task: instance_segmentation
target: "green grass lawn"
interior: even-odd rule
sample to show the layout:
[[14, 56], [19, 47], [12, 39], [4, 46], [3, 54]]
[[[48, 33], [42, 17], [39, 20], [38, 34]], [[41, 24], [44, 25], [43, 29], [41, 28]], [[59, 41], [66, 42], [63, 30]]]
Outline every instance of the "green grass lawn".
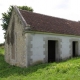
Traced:
[[37, 65], [27, 68], [22, 68], [14, 66], [12, 66], [8, 64], [4, 61], [4, 53], [3, 55], [4, 51], [4, 49], [2, 46], [0, 49], [0, 80], [80, 80], [80, 59], [79, 57], [75, 58], [72, 59], [64, 62], [56, 63], [43, 64]]

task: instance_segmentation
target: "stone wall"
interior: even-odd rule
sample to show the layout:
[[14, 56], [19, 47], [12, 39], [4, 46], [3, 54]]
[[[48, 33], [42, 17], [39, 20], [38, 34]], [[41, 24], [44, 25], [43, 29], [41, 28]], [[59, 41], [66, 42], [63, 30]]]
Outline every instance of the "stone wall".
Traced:
[[16, 12], [13, 11], [11, 19], [7, 32], [5, 43], [5, 50], [6, 54], [5, 52], [5, 58], [6, 62], [10, 63], [11, 65], [15, 65], [23, 67], [23, 66], [27, 66], [26, 58], [25, 45], [25, 36], [23, 34], [23, 26], [20, 20], [18, 14], [17, 16]]

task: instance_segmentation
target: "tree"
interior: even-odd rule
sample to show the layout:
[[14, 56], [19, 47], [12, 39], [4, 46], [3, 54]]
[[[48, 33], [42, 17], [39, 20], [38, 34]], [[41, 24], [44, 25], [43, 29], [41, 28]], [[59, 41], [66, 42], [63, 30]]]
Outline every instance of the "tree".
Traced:
[[[1, 23], [2, 29], [6, 31], [8, 27], [11, 16], [13, 8], [13, 6], [10, 6], [7, 12], [2, 13], [2, 25]], [[26, 6], [18, 6], [19, 9], [30, 11], [32, 12], [34, 10], [30, 7]]]

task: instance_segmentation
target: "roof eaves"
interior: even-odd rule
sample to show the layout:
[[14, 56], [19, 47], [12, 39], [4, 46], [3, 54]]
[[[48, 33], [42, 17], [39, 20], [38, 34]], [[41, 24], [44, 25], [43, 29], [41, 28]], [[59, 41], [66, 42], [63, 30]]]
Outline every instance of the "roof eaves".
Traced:
[[80, 39], [80, 35], [70, 34], [57, 33], [46, 32], [34, 31], [25, 31], [25, 33], [28, 33], [39, 34], [51, 35], [62, 36], [75, 37], [79, 37]]

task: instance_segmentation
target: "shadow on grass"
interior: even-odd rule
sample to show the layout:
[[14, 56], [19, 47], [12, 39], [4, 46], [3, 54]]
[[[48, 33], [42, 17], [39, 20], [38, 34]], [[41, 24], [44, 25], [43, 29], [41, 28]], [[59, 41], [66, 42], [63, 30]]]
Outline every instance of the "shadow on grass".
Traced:
[[[6, 78], [13, 75], [14, 77], [14, 75], [18, 76], [23, 75], [21, 76], [26, 76], [33, 73], [38, 71], [40, 69], [44, 69], [45, 67], [46, 71], [50, 65], [50, 68], [52, 66], [56, 66], [58, 63], [46, 63], [48, 64], [44, 63], [46, 64], [41, 64], [29, 67], [30, 68], [22, 68], [14, 66], [12, 66], [5, 62], [4, 57], [4, 55], [0, 54], [0, 78]], [[62, 62], [58, 62], [60, 63], [67, 62], [67, 61], [68, 60]], [[74, 58], [73, 60], [75, 60]], [[68, 61], [70, 61], [69, 59]], [[41, 73], [42, 73], [42, 72], [41, 71]]]
[[5, 78], [11, 76], [12, 75], [16, 75], [20, 76], [21, 75], [26, 76], [33, 73], [34, 72], [35, 72], [39, 69], [44, 69], [46, 67], [50, 66], [50, 64], [43, 64], [32, 66], [28, 68], [22, 68], [14, 66], [12, 66], [5, 62], [4, 57], [4, 55], [0, 55], [0, 76], [1, 78]]

